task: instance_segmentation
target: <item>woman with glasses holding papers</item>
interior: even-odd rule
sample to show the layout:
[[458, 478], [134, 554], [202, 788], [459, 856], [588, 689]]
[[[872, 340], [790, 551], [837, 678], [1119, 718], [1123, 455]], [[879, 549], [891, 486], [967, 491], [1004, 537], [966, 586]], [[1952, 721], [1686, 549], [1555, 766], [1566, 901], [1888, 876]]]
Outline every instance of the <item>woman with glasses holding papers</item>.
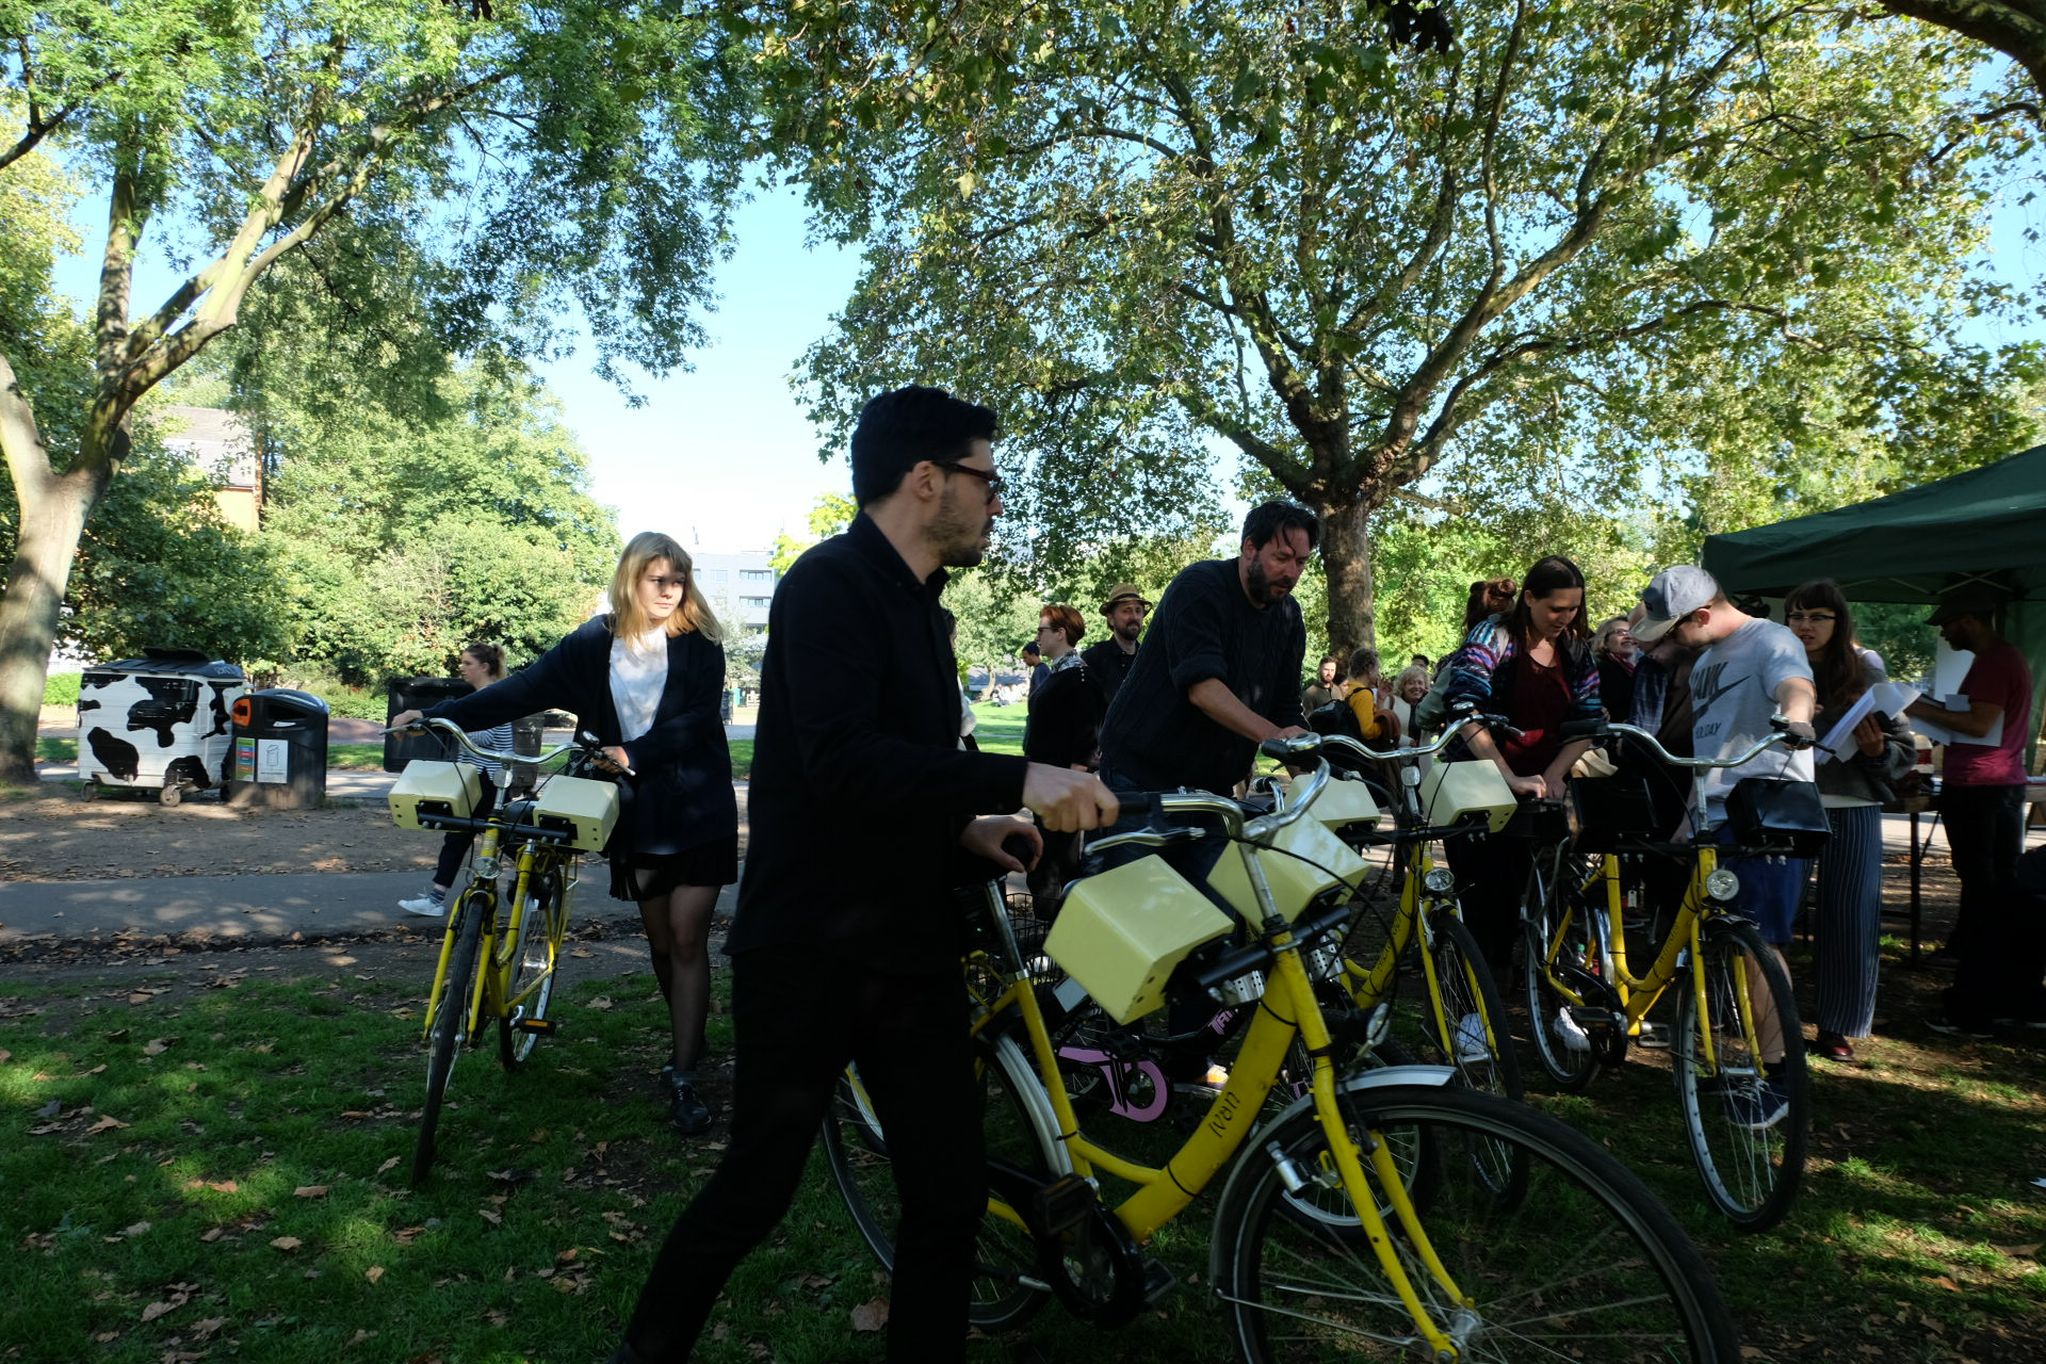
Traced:
[[[1833, 747], [1820, 746], [1815, 774], [1831, 827], [1831, 837], [1818, 861], [1817, 939], [1818, 1055], [1844, 1061], [1854, 1057], [1851, 1039], [1870, 1035], [1878, 986], [1882, 804], [1891, 798], [1890, 788], [1916, 761], [1911, 736], [1899, 716], [1871, 707]], [[1817, 728], [1824, 736], [1866, 693], [1885, 681], [1879, 662], [1855, 645], [1850, 607], [1836, 582], [1824, 579], [1800, 585], [1785, 600], [1784, 622], [1804, 645], [1818, 695]]]

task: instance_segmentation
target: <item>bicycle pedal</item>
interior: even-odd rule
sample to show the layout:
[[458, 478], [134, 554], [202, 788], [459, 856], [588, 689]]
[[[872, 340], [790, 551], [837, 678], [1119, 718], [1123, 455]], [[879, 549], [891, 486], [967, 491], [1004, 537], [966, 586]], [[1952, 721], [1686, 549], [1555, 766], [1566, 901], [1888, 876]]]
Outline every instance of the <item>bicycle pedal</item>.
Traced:
[[558, 1030], [557, 1024], [553, 1019], [535, 1018], [521, 1018], [513, 1026], [515, 1031], [545, 1036], [555, 1034]]
[[1179, 1280], [1163, 1263], [1154, 1258], [1145, 1257], [1143, 1268], [1144, 1282], [1142, 1292], [1145, 1307], [1154, 1306], [1179, 1285]]
[[1066, 1174], [1039, 1189], [1034, 1196], [1038, 1223], [1045, 1235], [1056, 1236], [1075, 1230], [1092, 1216], [1099, 1204], [1093, 1186], [1077, 1175]]

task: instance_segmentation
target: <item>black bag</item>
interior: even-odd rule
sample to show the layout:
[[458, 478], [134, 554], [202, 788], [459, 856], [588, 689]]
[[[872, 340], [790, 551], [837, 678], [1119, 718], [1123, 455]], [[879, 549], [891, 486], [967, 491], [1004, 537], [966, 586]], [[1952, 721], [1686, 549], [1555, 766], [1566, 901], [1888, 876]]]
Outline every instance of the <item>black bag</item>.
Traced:
[[1307, 727], [1317, 734], [1342, 736], [1363, 742], [1361, 727], [1354, 712], [1346, 700], [1332, 700], [1316, 708], [1307, 715]]
[[1567, 783], [1567, 794], [1576, 849], [1581, 852], [1613, 853], [1634, 842], [1654, 841], [1659, 822], [1655, 803], [1644, 779], [1624, 772], [1605, 778], [1578, 778]]
[[1751, 778], [1738, 781], [1726, 798], [1727, 822], [1733, 831], [1736, 844], [1744, 851], [1804, 858], [1818, 855], [1830, 837], [1830, 825], [1815, 782]]

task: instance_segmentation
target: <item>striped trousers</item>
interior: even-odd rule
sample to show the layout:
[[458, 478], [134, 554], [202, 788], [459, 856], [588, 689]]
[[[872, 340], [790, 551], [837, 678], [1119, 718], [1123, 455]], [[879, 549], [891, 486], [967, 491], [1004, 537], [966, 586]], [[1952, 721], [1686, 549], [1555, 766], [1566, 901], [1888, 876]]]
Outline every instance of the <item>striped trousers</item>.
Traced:
[[1880, 953], [1880, 887], [1882, 844], [1881, 811], [1875, 806], [1828, 809], [1832, 836], [1818, 859], [1818, 894], [1814, 924], [1816, 934], [1817, 1028], [1849, 1038], [1864, 1037], [1871, 1033], [1877, 994]]

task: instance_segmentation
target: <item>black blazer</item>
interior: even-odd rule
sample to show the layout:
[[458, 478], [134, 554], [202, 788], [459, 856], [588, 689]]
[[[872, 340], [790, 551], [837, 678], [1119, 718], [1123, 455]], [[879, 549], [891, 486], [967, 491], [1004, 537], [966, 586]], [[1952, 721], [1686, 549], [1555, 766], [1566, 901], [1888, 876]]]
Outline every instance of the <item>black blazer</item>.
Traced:
[[610, 616], [586, 622], [535, 662], [487, 688], [426, 709], [424, 716], [451, 720], [470, 731], [548, 709], [568, 710], [605, 745], [623, 745], [637, 776], [620, 781], [624, 808], [608, 851], [653, 855], [670, 854], [736, 836], [737, 815], [728, 745], [719, 712], [724, 676], [724, 651], [695, 630], [668, 639], [668, 674], [650, 731], [625, 745], [610, 688]]

